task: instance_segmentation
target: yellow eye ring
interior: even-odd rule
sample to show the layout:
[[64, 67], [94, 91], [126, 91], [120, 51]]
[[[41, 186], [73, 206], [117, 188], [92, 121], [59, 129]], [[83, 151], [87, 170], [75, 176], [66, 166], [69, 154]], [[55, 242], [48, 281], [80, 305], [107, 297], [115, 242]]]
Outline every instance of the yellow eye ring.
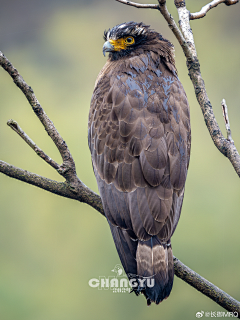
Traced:
[[124, 41], [126, 45], [132, 45], [135, 41], [133, 37], [131, 36], [127, 36]]

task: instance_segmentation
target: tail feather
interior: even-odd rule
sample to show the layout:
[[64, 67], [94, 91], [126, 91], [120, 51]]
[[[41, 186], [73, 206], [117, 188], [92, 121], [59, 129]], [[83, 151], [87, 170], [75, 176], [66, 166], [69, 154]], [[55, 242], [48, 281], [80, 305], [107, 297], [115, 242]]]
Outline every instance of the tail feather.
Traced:
[[145, 281], [143, 286], [140, 280], [139, 285], [138, 291], [144, 293], [149, 305], [152, 301], [158, 304], [164, 299], [168, 297], [172, 289], [174, 272], [173, 267], [173, 257], [172, 253], [171, 244], [162, 244], [156, 236], [153, 236], [150, 240], [146, 241], [139, 241], [138, 244], [136, 256], [137, 262], [137, 271], [139, 278], [145, 279], [147, 278], [154, 279], [154, 286], [147, 286]]
[[167, 243], [161, 243], [157, 236], [153, 236], [148, 241], [133, 240], [129, 235], [127, 231], [120, 228], [109, 223], [115, 244], [123, 267], [130, 280], [133, 277], [138, 279], [138, 286], [133, 288], [133, 290], [138, 296], [141, 292], [146, 297], [148, 305], [150, 305], [152, 301], [158, 304], [169, 296], [172, 288], [174, 275], [174, 270], [172, 250], [170, 241]]

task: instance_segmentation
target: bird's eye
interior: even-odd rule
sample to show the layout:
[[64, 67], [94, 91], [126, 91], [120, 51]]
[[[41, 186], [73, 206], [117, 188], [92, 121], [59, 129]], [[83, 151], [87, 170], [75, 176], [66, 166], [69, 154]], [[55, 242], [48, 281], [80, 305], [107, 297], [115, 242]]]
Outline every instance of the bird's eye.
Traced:
[[125, 39], [125, 43], [128, 45], [130, 45], [134, 43], [135, 41], [133, 37], [128, 37]]

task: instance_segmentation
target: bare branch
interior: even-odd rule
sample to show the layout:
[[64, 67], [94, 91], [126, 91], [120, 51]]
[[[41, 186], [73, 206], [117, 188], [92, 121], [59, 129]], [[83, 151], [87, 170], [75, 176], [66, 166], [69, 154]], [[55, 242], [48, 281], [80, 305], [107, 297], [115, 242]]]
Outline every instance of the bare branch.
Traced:
[[227, 133], [227, 140], [228, 140], [232, 143], [234, 143], [233, 138], [232, 140], [230, 125], [228, 114], [228, 110], [225, 99], [223, 99], [221, 104], [222, 106], [223, 115], [225, 123], [225, 125]]
[[73, 199], [77, 199], [76, 195], [66, 188], [66, 186], [67, 186], [65, 182], [59, 182], [49, 179], [19, 168], [0, 160], [0, 172], [1, 172], [8, 176], [27, 183], [38, 187], [45, 190], [62, 196], [65, 197]]
[[80, 201], [85, 203], [91, 206], [104, 215], [104, 211], [100, 197], [86, 186], [79, 180], [79, 184], [78, 184], [77, 188], [73, 188], [68, 182], [60, 182], [49, 179], [30, 172], [16, 167], [5, 162], [0, 160], [0, 172], [1, 172], [8, 176], [27, 183], [35, 186], [55, 194], [68, 198]]
[[[179, 24], [183, 35], [186, 42], [184, 43], [177, 38], [184, 52], [187, 59], [187, 66], [189, 71], [189, 75], [194, 87], [195, 93], [203, 114], [205, 122], [210, 134], [213, 141], [218, 150], [229, 159], [238, 175], [240, 178], [240, 157], [238, 152], [234, 144], [230, 140], [225, 139], [219, 127], [213, 112], [212, 106], [207, 94], [204, 82], [201, 75], [200, 66], [197, 56], [196, 48], [195, 48], [193, 36], [189, 21], [189, 15], [185, 5], [185, 0], [174, 0], [175, 4], [177, 8], [179, 16]], [[188, 48], [186, 48], [186, 43]], [[159, 4], [161, 1], [159, 0]]]
[[11, 119], [9, 121], [8, 119], [7, 125], [12, 129], [29, 145], [37, 154], [39, 156], [45, 161], [49, 164], [55, 169], [59, 170], [60, 169], [60, 165], [58, 164], [43, 152], [30, 138], [21, 128], [16, 121], [15, 121]]
[[213, 284], [207, 280], [203, 278], [198, 274], [185, 265], [180, 261], [174, 257], [174, 269], [176, 276], [177, 276], [189, 284], [202, 293], [208, 297], [227, 310], [235, 313], [234, 316], [240, 317], [240, 302], [236, 300], [226, 293]]
[[213, 1], [209, 3], [203, 7], [202, 8], [199, 12], [194, 13], [190, 13], [190, 20], [199, 19], [205, 17], [207, 12], [211, 9], [215, 7], [219, 4], [224, 3], [228, 6], [235, 4], [239, 2], [239, 0], [213, 0]]
[[63, 159], [63, 163], [58, 172], [65, 177], [68, 181], [76, 181], [76, 172], [75, 165], [74, 161], [65, 141], [62, 138], [55, 127], [53, 123], [49, 118], [41, 106], [34, 93], [31, 87], [24, 81], [22, 77], [7, 58], [4, 55], [0, 50], [0, 64], [9, 74], [12, 78], [14, 82], [20, 89], [24, 94], [28, 100], [33, 110], [43, 125], [48, 134], [51, 138], [58, 149]]
[[145, 8], [155, 9], [159, 9], [159, 6], [155, 4], [142, 4], [136, 3], [126, 0], [115, 0], [118, 2], [122, 3], [126, 5], [132, 6], [138, 8], [143, 8], [147, 9]]
[[181, 0], [174, 0], [174, 2], [177, 8], [179, 17], [179, 26], [181, 30], [181, 32], [184, 38], [187, 43], [187, 47], [188, 47], [190, 51], [190, 55], [186, 56], [188, 58], [193, 59], [197, 59], [197, 54], [194, 41], [193, 35], [189, 22], [189, 12], [186, 7], [185, 4], [185, 2]]
[[[27, 98], [35, 113], [43, 125], [45, 129], [57, 147], [63, 159], [63, 163], [60, 167], [57, 163], [49, 161], [51, 160], [39, 147], [40, 155], [45, 161], [50, 162], [52, 166], [56, 167], [59, 174], [63, 176], [67, 181], [63, 183], [59, 183], [15, 167], [1, 161], [0, 172], [17, 179], [34, 185], [51, 192], [87, 203], [99, 211], [104, 215], [101, 199], [86, 186], [82, 182], [76, 175], [75, 164], [67, 145], [58, 132], [52, 122], [48, 117], [39, 103], [33, 92], [32, 88], [24, 81], [22, 77], [0, 50], [0, 64], [9, 74], [13, 79], [14, 83], [18, 86]], [[8, 124], [32, 147], [36, 146], [34, 142], [26, 135], [16, 122], [10, 121]], [[66, 190], [71, 191], [71, 193], [67, 192]], [[64, 186], [64, 193], [62, 190]]]

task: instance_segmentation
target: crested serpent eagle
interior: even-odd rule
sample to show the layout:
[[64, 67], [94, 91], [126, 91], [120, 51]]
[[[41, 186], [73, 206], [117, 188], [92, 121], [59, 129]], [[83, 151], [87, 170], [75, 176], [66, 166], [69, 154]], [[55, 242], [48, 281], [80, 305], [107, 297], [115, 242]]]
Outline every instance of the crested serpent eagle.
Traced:
[[[121, 262], [126, 273], [130, 279], [135, 278], [136, 282], [132, 282], [133, 290], [137, 295], [141, 293], [146, 297], [148, 305], [152, 302], [159, 303], [169, 296], [172, 288], [174, 272], [171, 238], [178, 222], [180, 216], [189, 161], [191, 140], [189, 106], [185, 92], [178, 78], [174, 58], [174, 48], [172, 44], [144, 23], [128, 22], [116, 26], [104, 33], [105, 42], [103, 48], [103, 53], [108, 52], [109, 56], [107, 62], [97, 77], [90, 107], [88, 127], [88, 138], [92, 159], [92, 163], [104, 209]], [[147, 278], [154, 279], [150, 286], [145, 284]]]

